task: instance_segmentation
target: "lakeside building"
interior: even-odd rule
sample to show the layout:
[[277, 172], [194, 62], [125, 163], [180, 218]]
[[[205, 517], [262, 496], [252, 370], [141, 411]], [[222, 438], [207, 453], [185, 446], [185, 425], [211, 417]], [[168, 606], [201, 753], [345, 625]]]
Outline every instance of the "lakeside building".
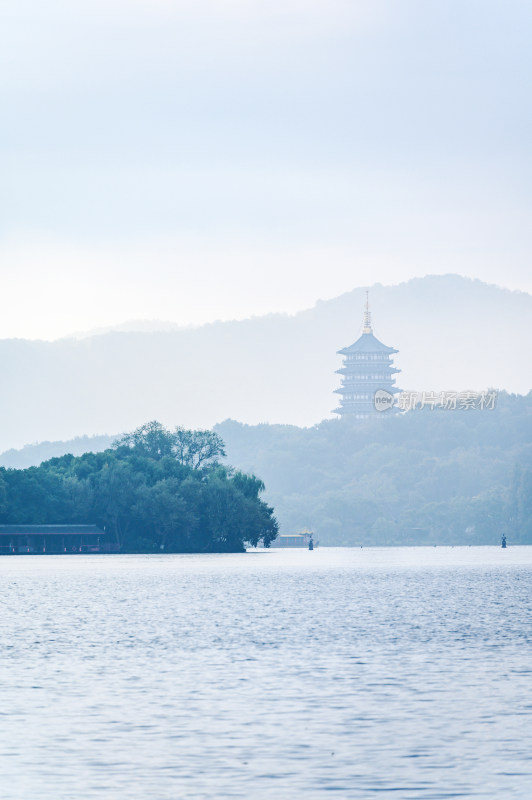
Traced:
[[334, 409], [334, 413], [358, 419], [364, 419], [381, 415], [376, 406], [375, 397], [376, 393], [389, 402], [388, 413], [396, 412], [396, 408], [391, 406], [392, 396], [400, 390], [395, 386], [395, 374], [401, 371], [393, 366], [392, 356], [399, 352], [395, 348], [386, 346], [373, 335], [369, 305], [368, 292], [366, 292], [366, 302], [364, 314], [362, 335], [350, 346], [337, 351], [344, 359], [342, 368], [336, 371], [342, 378], [341, 386], [334, 391], [341, 396], [339, 408]]
[[[0, 554], [35, 554], [98, 553], [105, 549], [100, 541], [106, 534], [96, 525], [61, 524], [55, 525], [18, 525], [0, 525]], [[108, 546], [105, 550], [109, 550]]]
[[277, 536], [276, 539], [271, 542], [271, 547], [276, 548], [309, 548], [309, 544], [313, 539], [313, 533], [305, 529], [299, 533], [291, 534], [282, 534]]

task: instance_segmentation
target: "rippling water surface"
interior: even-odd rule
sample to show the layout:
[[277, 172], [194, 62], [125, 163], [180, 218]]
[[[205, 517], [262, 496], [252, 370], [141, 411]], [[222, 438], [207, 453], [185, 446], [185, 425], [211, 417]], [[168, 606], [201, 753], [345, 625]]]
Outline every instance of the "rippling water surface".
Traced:
[[531, 598], [532, 548], [482, 548], [326, 549], [195, 556], [17, 556], [0, 558], [2, 593], [0, 685], [1, 800], [178, 800], [182, 798], [310, 799], [319, 798], [498, 798], [532, 798], [532, 603]]

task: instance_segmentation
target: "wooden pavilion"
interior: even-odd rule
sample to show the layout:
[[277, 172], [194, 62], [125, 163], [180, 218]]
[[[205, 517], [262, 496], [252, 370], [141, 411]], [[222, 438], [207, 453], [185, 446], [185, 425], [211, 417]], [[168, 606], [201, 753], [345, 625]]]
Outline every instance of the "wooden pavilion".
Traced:
[[100, 553], [103, 548], [102, 540], [106, 534], [96, 525], [61, 524], [55, 525], [34, 525], [17, 524], [15, 525], [0, 525], [0, 554], [35, 554]]

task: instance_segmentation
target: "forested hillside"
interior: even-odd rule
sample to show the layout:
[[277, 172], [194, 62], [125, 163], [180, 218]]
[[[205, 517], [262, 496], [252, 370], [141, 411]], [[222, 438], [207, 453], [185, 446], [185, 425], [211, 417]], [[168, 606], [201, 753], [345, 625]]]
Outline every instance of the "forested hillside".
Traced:
[[498, 543], [504, 531], [510, 542], [532, 543], [532, 395], [518, 396], [502, 393], [494, 410], [474, 411], [413, 411], [397, 417], [356, 422], [347, 419], [327, 421], [308, 429], [286, 426], [247, 426], [230, 420], [214, 427], [226, 443], [228, 460], [240, 468], [260, 474], [268, 487], [267, 500], [273, 504], [282, 532], [296, 531], [305, 526], [313, 530], [322, 544], [357, 544]]

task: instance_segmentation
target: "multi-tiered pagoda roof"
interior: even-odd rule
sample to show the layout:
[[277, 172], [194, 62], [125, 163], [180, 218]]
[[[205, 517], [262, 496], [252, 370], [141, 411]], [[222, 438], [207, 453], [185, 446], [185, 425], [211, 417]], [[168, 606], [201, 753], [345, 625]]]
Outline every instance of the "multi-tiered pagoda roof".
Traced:
[[334, 410], [335, 413], [361, 419], [378, 415], [375, 402], [375, 394], [380, 391], [393, 395], [399, 391], [395, 385], [394, 375], [401, 371], [393, 366], [392, 356], [399, 351], [394, 348], [386, 346], [375, 337], [372, 328], [368, 299], [366, 296], [366, 304], [362, 334], [353, 344], [336, 352], [344, 357], [343, 367], [336, 372], [343, 376], [341, 386], [334, 391], [341, 395], [340, 406]]

